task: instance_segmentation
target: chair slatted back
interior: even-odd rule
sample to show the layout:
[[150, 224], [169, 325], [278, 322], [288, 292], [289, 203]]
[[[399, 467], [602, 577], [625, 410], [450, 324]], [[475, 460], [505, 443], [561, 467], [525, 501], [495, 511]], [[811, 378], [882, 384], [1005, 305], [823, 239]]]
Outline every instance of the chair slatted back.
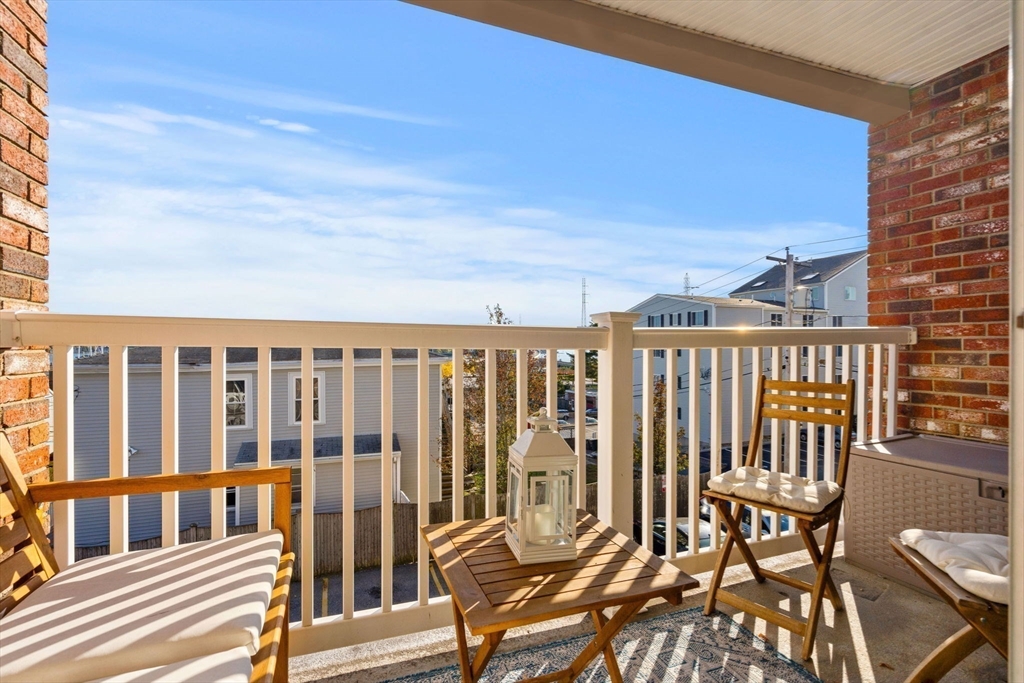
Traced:
[[[851, 441], [855, 395], [855, 381], [851, 379], [844, 383], [826, 383], [771, 380], [762, 375], [759, 379], [751, 433], [745, 465], [751, 467], [761, 467], [763, 419], [777, 419], [840, 427], [840, 446], [836, 482], [844, 489]], [[808, 434], [807, 449], [808, 465], [816, 454], [817, 444], [812, 444]]]
[[6, 435], [0, 431], [0, 618], [58, 571], [57, 565], [44, 528], [42, 517], [29, 492], [12, 447]]

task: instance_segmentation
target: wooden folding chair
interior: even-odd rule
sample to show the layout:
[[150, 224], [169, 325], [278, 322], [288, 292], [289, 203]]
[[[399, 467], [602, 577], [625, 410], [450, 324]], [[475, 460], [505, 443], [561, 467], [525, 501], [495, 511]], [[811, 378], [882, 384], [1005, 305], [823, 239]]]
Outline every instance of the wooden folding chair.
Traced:
[[990, 643], [1004, 658], [1008, 658], [1008, 605], [991, 602], [969, 592], [954, 582], [952, 578], [914, 549], [906, 545], [898, 538], [890, 538], [890, 543], [897, 554], [945, 601], [967, 622], [966, 626], [943, 642], [924, 659], [906, 679], [905, 683], [928, 683], [938, 681], [960, 662], [986, 642]]
[[[786, 490], [777, 492], [772, 502], [754, 497], [763, 494], [749, 489], [736, 491], [730, 494], [707, 490], [703, 494], [716, 508], [727, 532], [709, 588], [704, 612], [706, 616], [714, 612], [718, 600], [804, 637], [802, 657], [809, 660], [812, 651], [823, 597], [827, 596], [837, 611], [843, 609], [842, 599], [829, 573], [840, 521], [850, 444], [855, 384], [853, 380], [835, 384], [769, 380], [762, 376], [759, 381], [754, 416], [745, 467], [761, 470], [762, 451], [761, 442], [763, 419], [791, 420], [840, 428], [840, 449], [837, 475], [838, 497], [816, 510], [807, 511], [808, 504], [796, 504]], [[793, 517], [816, 570], [815, 582], [811, 584], [759, 566], [741, 530], [740, 521], [747, 506]], [[721, 583], [733, 546], [738, 548], [757, 582], [762, 583], [767, 578], [811, 593], [811, 603], [807, 620], [802, 621], [721, 589]], [[820, 550], [813, 531], [828, 524], [824, 545]], [[817, 457], [816, 447], [809, 435], [807, 446], [807, 461]], [[792, 481], [790, 475], [782, 474], [783, 483]]]

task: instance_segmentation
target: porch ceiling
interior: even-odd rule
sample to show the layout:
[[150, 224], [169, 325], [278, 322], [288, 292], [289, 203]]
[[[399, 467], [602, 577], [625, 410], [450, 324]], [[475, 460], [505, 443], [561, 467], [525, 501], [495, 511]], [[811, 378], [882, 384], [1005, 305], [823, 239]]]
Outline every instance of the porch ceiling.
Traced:
[[873, 123], [885, 123], [909, 109], [909, 89], [1009, 43], [1009, 2], [969, 0], [762, 0], [527, 0], [406, 0], [411, 3], [531, 35]]

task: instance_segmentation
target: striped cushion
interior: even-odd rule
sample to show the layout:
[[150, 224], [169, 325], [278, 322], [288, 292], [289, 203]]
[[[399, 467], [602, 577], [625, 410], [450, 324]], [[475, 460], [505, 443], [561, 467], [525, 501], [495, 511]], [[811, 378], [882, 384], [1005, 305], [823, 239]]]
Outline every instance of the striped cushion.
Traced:
[[242, 647], [254, 655], [274, 584], [282, 546], [281, 532], [271, 531], [185, 545], [94, 558], [74, 564], [37, 589], [0, 622], [0, 681], [7, 683], [34, 683], [45, 681], [75, 683], [156, 667]]

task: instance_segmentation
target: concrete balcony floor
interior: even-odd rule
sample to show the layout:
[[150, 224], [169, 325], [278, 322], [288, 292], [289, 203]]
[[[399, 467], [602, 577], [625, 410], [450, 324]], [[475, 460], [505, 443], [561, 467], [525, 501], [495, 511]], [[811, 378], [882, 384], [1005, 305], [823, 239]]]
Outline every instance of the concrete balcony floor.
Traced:
[[[847, 610], [837, 614], [826, 599], [812, 661], [803, 664], [824, 681], [896, 683], [905, 679], [915, 666], [937, 645], [965, 624], [946, 604], [934, 598], [845, 563], [840, 542], [833, 565], [833, 577], [842, 592]], [[291, 659], [290, 676], [294, 683], [358, 681], [376, 682], [456, 663], [454, 631], [449, 627]], [[582, 615], [509, 631], [498, 652], [507, 652], [593, 631], [589, 616]], [[770, 581], [758, 586], [743, 564], [728, 570], [724, 582], [739, 594], [763, 604], [792, 609], [797, 614], [801, 598], [807, 604], [806, 594]], [[1006, 662], [990, 645], [984, 645], [945, 677], [942, 683], [1006, 681]], [[736, 619], [753, 632], [767, 638], [780, 651], [798, 661], [802, 642], [801, 638], [743, 613]], [[812, 582], [814, 574], [804, 551], [761, 561], [763, 566]], [[697, 575], [702, 587], [687, 594], [680, 609], [662, 603], [649, 607], [638, 619], [703, 604], [711, 573]], [[723, 605], [723, 611], [734, 615], [733, 609]], [[472, 647], [481, 639], [471, 639]]]

